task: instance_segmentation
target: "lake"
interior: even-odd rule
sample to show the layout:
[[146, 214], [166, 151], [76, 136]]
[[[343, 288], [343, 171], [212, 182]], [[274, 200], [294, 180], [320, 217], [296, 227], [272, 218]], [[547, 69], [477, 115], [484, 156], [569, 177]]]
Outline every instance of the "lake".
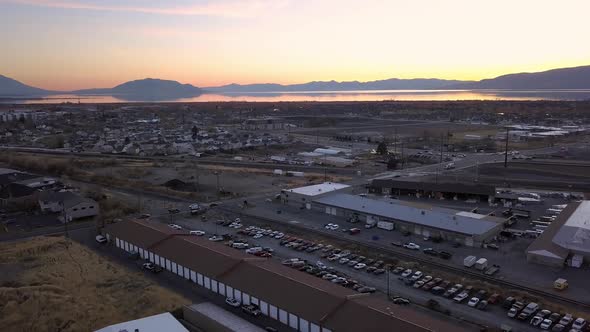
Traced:
[[189, 98], [166, 99], [134, 96], [130, 98], [123, 96], [99, 95], [53, 95], [35, 99], [0, 99], [0, 103], [31, 104], [41, 103], [48, 104], [56, 104], [68, 102], [75, 103], [100, 103], [155, 102], [222, 102], [237, 101], [260, 102], [300, 101], [317, 101], [321, 102], [340, 101], [431, 101], [478, 100], [590, 100], [590, 89], [582, 90], [382, 90], [360, 91], [311, 91], [289, 92], [218, 93], [207, 93]]

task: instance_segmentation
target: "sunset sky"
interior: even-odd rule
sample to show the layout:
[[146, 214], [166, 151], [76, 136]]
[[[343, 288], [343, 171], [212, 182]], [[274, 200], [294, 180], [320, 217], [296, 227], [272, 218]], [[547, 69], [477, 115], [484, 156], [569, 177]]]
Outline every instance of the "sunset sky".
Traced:
[[366, 80], [428, 77], [462, 79], [482, 79], [515, 72], [534, 71], [590, 64], [590, 24], [588, 20], [590, 0], [496, 0], [492, 1], [462, 0], [314, 0], [167, 0], [0, 0], [0, 73], [31, 85], [48, 89], [62, 90], [112, 86], [130, 80], [148, 77], [176, 80], [202, 87], [233, 83], [299, 83], [316, 80]]

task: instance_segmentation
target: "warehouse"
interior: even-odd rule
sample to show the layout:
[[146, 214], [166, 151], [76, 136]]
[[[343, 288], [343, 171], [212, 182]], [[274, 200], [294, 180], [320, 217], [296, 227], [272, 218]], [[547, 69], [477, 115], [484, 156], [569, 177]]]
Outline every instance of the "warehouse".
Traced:
[[430, 238], [438, 238], [459, 243], [468, 246], [479, 246], [485, 242], [489, 241], [499, 233], [503, 227], [504, 219], [480, 214], [437, 207], [426, 204], [396, 200], [383, 201], [347, 194], [334, 194], [317, 199], [313, 201], [313, 209], [325, 213], [350, 219], [354, 218], [360, 221], [373, 222], [387, 221], [393, 223], [395, 228], [404, 232], [408, 232]]
[[462, 200], [473, 199], [484, 202], [489, 201], [493, 201], [496, 194], [496, 189], [494, 186], [479, 184], [443, 183], [404, 181], [400, 181], [392, 179], [374, 179], [369, 186], [369, 191], [378, 194], [398, 196], [406, 196], [427, 197], [439, 199], [453, 199]]
[[285, 189], [281, 191], [281, 199], [284, 203], [307, 209], [311, 209], [311, 202], [315, 199], [317, 199], [326, 195], [338, 192], [347, 192], [351, 190], [351, 186], [344, 184], [329, 182], [323, 182], [325, 183], [290, 189]]
[[245, 304], [256, 304], [263, 314], [299, 331], [310, 332], [354, 331], [378, 332], [387, 326], [389, 330], [420, 331], [461, 331], [458, 327], [447, 322], [435, 319], [407, 308], [398, 307], [367, 294], [361, 294], [308, 274], [286, 267], [271, 259], [255, 257], [221, 244], [174, 230], [164, 225], [145, 221], [127, 221], [109, 225], [103, 230], [109, 242], [127, 252], [138, 252], [140, 256], [193, 283], [224, 297], [232, 297]]
[[548, 227], [526, 250], [527, 260], [529, 262], [556, 267], [563, 267], [570, 257], [569, 262], [571, 266], [580, 267], [584, 260], [590, 261], [590, 201], [569, 203], [567, 206]]

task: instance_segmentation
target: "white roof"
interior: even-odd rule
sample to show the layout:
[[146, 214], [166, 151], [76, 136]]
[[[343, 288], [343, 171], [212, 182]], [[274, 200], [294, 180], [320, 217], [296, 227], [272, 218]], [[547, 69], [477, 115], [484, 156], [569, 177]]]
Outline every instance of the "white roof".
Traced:
[[105, 327], [94, 332], [119, 332], [125, 330], [129, 332], [133, 332], [137, 329], [141, 332], [160, 332], [164, 331], [169, 332], [189, 332], [186, 328], [177, 321], [169, 312], [164, 313], [139, 319], [116, 324]]
[[553, 238], [553, 242], [565, 248], [576, 251], [586, 253], [590, 253], [590, 201], [582, 201], [566, 221]]
[[337, 183], [329, 182], [324, 182], [324, 183], [303, 187], [286, 190], [287, 192], [294, 193], [307, 196], [315, 196], [342, 189], [350, 187], [349, 185]]
[[576, 210], [572, 214], [568, 219], [565, 224], [565, 226], [585, 228], [590, 230], [590, 201], [582, 201]]

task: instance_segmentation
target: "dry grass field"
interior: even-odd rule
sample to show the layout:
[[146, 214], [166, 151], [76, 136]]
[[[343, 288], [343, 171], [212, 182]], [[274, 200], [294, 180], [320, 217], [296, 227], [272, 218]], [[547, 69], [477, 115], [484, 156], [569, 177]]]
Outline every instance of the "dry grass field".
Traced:
[[141, 272], [135, 272], [101, 257], [83, 246], [60, 237], [40, 237], [21, 242], [0, 244], [0, 331], [6, 332], [81, 331], [92, 331], [114, 323], [135, 319], [175, 309], [190, 302], [186, 298], [156, 285], [142, 276]]

